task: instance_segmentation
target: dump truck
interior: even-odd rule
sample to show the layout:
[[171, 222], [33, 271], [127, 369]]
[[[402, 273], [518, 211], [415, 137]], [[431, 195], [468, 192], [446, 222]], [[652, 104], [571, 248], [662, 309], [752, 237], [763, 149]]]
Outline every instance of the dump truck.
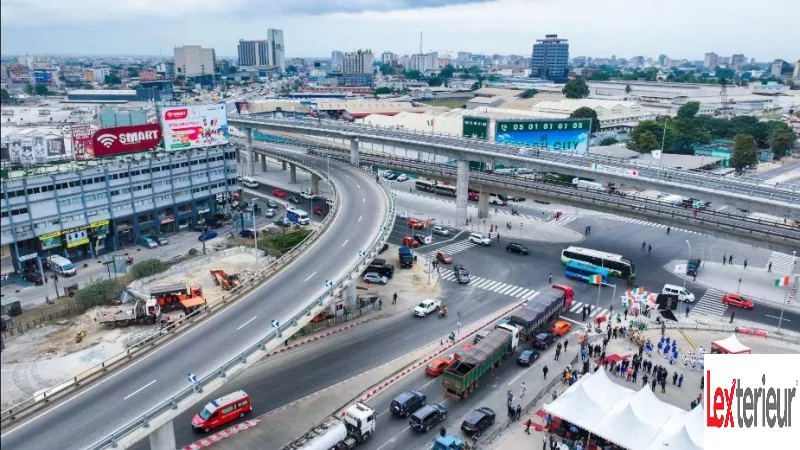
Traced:
[[566, 285], [556, 284], [551, 286], [553, 289], [545, 289], [535, 298], [535, 302], [527, 306], [520, 309], [515, 313], [509, 317], [508, 323], [517, 327], [520, 331], [520, 335], [523, 340], [528, 340], [533, 339], [538, 332], [540, 327], [557, 315], [569, 310], [573, 304], [574, 294], [574, 289]]
[[460, 436], [456, 435], [447, 435], [443, 436], [438, 436], [432, 445], [428, 447], [428, 450], [465, 450], [468, 448], [466, 443]]
[[230, 290], [239, 285], [240, 280], [238, 274], [228, 274], [222, 270], [211, 270], [210, 273], [216, 285], [220, 286], [224, 290]]
[[516, 350], [519, 340], [519, 331], [514, 325], [506, 324], [501, 324], [473, 347], [462, 355], [453, 363], [445, 369], [442, 375], [442, 383], [447, 397], [457, 401], [463, 398], [467, 398], [479, 385], [480, 379], [491, 369], [500, 365], [505, 358]]
[[367, 405], [359, 402], [352, 405], [346, 409], [343, 418], [331, 417], [288, 445], [282, 450], [325, 450], [336, 449], [349, 450], [368, 441], [371, 435], [375, 432], [376, 424], [376, 415], [374, 409]]
[[156, 300], [151, 299], [149, 300], [137, 300], [132, 304], [125, 304], [112, 308], [108, 308], [98, 311], [96, 317], [96, 323], [105, 325], [109, 330], [119, 326], [127, 326], [133, 324], [154, 324], [162, 313]]
[[162, 309], [166, 311], [177, 309], [182, 309], [188, 314], [206, 304], [201, 287], [194, 285], [177, 284], [154, 287], [150, 292], [150, 297], [155, 300]]

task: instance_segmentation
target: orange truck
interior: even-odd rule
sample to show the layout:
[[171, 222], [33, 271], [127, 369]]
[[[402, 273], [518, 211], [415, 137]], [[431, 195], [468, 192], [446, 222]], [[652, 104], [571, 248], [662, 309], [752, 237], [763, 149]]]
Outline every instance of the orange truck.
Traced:
[[211, 270], [210, 272], [213, 279], [216, 285], [220, 286], [223, 290], [230, 290], [239, 285], [239, 279], [238, 274], [228, 274], [222, 270]]
[[186, 314], [190, 314], [193, 311], [204, 306], [206, 302], [203, 296], [202, 290], [199, 286], [182, 284], [174, 284], [176, 285], [157, 286], [150, 291], [150, 295], [164, 311], [179, 309], [183, 309]]

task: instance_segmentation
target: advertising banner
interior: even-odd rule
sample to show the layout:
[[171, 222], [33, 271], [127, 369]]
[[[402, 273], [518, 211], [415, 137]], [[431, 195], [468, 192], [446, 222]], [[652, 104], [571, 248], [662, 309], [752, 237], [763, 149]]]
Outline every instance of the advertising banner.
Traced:
[[249, 103], [247, 102], [235, 102], [236, 109], [238, 114], [243, 115], [248, 115], [250, 114], [249, 107]]
[[227, 112], [225, 104], [210, 104], [208, 105], [198, 105], [162, 108], [161, 113], [165, 149], [174, 150], [206, 147], [207, 146], [228, 144], [230, 137], [227, 122]]
[[74, 158], [81, 160], [86, 159], [90, 159], [94, 157], [93, 147], [92, 130], [91, 125], [86, 124], [82, 125], [76, 125], [71, 127], [70, 130]]
[[47, 147], [44, 135], [33, 136], [33, 164], [45, 164], [48, 162], [47, 151]]
[[[591, 128], [591, 119], [545, 119], [541, 120], [512, 120], [496, 122], [496, 142], [514, 144], [529, 147], [534, 150], [542, 150], [561, 151], [581, 154], [588, 153]], [[523, 152], [526, 157], [530, 152]]]
[[89, 226], [82, 226], [63, 231], [62, 233], [67, 244], [66, 243], [67, 248], [72, 248], [81, 245], [89, 243], [88, 232]]
[[482, 117], [476, 117], [464, 116], [463, 121], [463, 137], [482, 139], [487, 139], [489, 132], [489, 119]]
[[96, 222], [90, 224], [91, 231], [96, 239], [100, 239], [105, 238], [109, 233], [110, 220], [103, 220]]
[[10, 160], [12, 164], [21, 164], [22, 154], [22, 139], [20, 136], [16, 136], [12, 135], [9, 140], [10, 156]]
[[66, 158], [66, 154], [63, 137], [49, 136], [46, 139], [46, 144], [47, 156], [48, 160], [56, 160]]
[[144, 151], [157, 147], [160, 143], [162, 138], [161, 131], [161, 127], [157, 124], [145, 124], [140, 125], [106, 128], [98, 130], [93, 137], [93, 147], [95, 157], [111, 156], [119, 154]]
[[41, 244], [41, 250], [46, 250], [59, 247], [61, 246], [61, 232], [53, 232], [39, 237]]

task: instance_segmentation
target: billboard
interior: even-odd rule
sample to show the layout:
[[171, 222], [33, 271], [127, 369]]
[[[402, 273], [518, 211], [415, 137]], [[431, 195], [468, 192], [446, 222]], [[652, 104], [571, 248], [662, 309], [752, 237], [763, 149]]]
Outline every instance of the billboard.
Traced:
[[248, 115], [250, 114], [249, 107], [249, 103], [247, 102], [235, 102], [235, 106], [238, 114], [243, 115]]
[[94, 157], [112, 156], [119, 154], [144, 151], [157, 147], [160, 143], [162, 138], [160, 125], [155, 124], [138, 125], [99, 129], [93, 136]]
[[75, 125], [70, 128], [71, 139], [72, 143], [72, 152], [76, 159], [90, 159], [94, 157], [92, 133], [92, 129], [91, 125], [86, 124], [82, 125]]
[[482, 139], [487, 139], [489, 132], [489, 119], [482, 117], [476, 117], [464, 116], [463, 121], [463, 131], [462, 136], [464, 137]]
[[545, 119], [541, 120], [497, 120], [496, 125], [496, 141], [500, 143], [514, 144], [529, 147], [535, 150], [546, 150], [570, 152], [583, 154], [588, 152], [591, 128], [591, 119]]
[[198, 148], [214, 145], [228, 144], [230, 137], [227, 122], [227, 109], [225, 104], [209, 104], [207, 105], [197, 105], [173, 107], [166, 107], [161, 110], [161, 123], [163, 127], [164, 143], [165, 149], [172, 150]]

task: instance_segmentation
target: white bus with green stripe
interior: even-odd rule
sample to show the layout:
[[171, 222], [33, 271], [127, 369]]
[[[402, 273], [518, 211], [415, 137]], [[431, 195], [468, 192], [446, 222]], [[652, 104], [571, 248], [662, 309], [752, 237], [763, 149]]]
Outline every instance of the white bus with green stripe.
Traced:
[[604, 252], [586, 248], [570, 246], [562, 251], [561, 256], [561, 262], [564, 266], [570, 261], [575, 261], [607, 269], [610, 275], [627, 279], [631, 279], [635, 277], [635, 265], [633, 261], [621, 255]]

